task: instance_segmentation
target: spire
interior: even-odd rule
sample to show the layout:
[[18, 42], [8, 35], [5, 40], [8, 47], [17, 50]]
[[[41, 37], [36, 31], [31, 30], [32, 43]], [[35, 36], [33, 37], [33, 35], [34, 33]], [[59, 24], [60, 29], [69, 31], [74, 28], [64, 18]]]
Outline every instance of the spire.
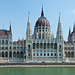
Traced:
[[69, 37], [71, 33], [70, 28], [69, 26]]
[[28, 40], [32, 39], [32, 33], [30, 20], [30, 12], [28, 12], [28, 19], [27, 26], [26, 37]]
[[75, 24], [74, 22], [73, 31], [75, 31]]
[[28, 12], [28, 23], [30, 23], [30, 12]]
[[42, 5], [42, 9], [41, 16], [42, 18], [44, 16], [43, 7]]
[[10, 33], [11, 31], [11, 21], [10, 23]]
[[57, 36], [55, 37], [59, 40], [63, 40], [63, 36], [61, 24], [60, 17], [60, 12], [59, 15], [59, 19], [57, 31]]
[[59, 23], [61, 23], [60, 15], [61, 13], [59, 11]]

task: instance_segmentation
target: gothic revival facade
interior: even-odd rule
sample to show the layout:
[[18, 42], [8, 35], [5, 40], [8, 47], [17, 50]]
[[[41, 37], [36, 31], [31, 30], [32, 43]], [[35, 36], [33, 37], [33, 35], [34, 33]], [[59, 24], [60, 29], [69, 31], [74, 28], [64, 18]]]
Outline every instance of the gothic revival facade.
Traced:
[[63, 36], [62, 28], [61, 24], [60, 13], [59, 16], [58, 26], [56, 36], [55, 38], [51, 32], [51, 28], [49, 22], [44, 15], [43, 8], [42, 6], [42, 10], [40, 18], [39, 17], [35, 24], [34, 31], [33, 35], [32, 33], [30, 19], [30, 15], [28, 15], [28, 20], [26, 34], [26, 39], [24, 40], [19, 40], [14, 42], [13, 43], [12, 38], [11, 23], [10, 25], [10, 29], [8, 30], [0, 30], [0, 60], [1, 58], [0, 62], [75, 62], [75, 26], [74, 24], [73, 31], [72, 33], [69, 29], [68, 41], [64, 41]]

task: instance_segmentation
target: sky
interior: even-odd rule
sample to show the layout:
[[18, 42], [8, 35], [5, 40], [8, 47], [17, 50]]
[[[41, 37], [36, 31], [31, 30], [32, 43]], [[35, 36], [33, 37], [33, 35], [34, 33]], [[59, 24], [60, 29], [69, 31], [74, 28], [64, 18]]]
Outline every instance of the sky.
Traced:
[[54, 37], [56, 37], [57, 28], [58, 26], [59, 12], [61, 12], [61, 22], [63, 34], [64, 40], [67, 40], [69, 30], [69, 26], [72, 32], [73, 28], [73, 26], [75, 22], [75, 0], [0, 0], [0, 29], [5, 29], [9, 30], [10, 24], [11, 21], [12, 33], [12, 37], [13, 41], [17, 41], [18, 39], [23, 40], [21, 39], [26, 39], [26, 32], [27, 26], [28, 16], [28, 12], [30, 12], [30, 19], [31, 23], [32, 33], [34, 32], [34, 27], [36, 22], [41, 15], [42, 6], [43, 4], [44, 16], [46, 17], [50, 24], [51, 28], [51, 32], [53, 33]]

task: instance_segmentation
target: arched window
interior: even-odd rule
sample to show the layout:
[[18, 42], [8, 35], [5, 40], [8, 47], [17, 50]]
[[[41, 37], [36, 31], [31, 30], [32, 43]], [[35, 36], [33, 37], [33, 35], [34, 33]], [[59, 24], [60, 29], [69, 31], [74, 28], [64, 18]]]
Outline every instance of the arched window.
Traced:
[[33, 49], [35, 49], [35, 43], [33, 43]]
[[70, 57], [70, 52], [68, 52], [68, 57]]
[[71, 52], [71, 56], [73, 59], [74, 55], [74, 52]]
[[61, 49], [61, 45], [59, 45], [59, 49]]
[[30, 49], [30, 45], [28, 45], [28, 49]]
[[67, 57], [67, 52], [65, 52], [65, 57]]
[[46, 56], [46, 53], [44, 53], [44, 56]]
[[42, 53], [40, 53], [40, 56], [42, 56]]
[[10, 49], [11, 51], [11, 46]]
[[8, 40], [6, 40], [6, 44], [8, 44]]
[[56, 56], [58, 54], [55, 53], [54, 55]]
[[47, 48], [49, 48], [50, 44], [48, 42], [47, 44]]
[[51, 53], [51, 56], [53, 56], [53, 53]]
[[53, 50], [53, 43], [51, 43], [51, 47]]
[[46, 49], [46, 43], [44, 43], [44, 49]]
[[39, 48], [39, 43], [37, 43], [37, 48]]
[[33, 56], [35, 56], [35, 53], [33, 53]]
[[47, 53], [47, 56], [49, 56], [49, 53]]
[[57, 43], [54, 44], [54, 49], [57, 49]]
[[30, 53], [28, 53], [28, 56], [30, 56]]
[[16, 52], [13, 52], [13, 57], [16, 57]]
[[4, 44], [4, 40], [2, 40], [2, 44]]
[[37, 55], [38, 56], [39, 56], [38, 52]]
[[40, 43], [40, 48], [42, 48], [42, 43]]
[[4, 57], [4, 52], [2, 52], [2, 57]]
[[8, 53], [6, 51], [5, 53], [5, 57], [8, 57]]

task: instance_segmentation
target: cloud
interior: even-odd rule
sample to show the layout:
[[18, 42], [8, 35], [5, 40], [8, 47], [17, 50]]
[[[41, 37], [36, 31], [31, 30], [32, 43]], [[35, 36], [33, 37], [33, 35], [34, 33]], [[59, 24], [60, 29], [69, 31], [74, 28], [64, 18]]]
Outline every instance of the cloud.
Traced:
[[75, 10], [71, 11], [75, 14]]

